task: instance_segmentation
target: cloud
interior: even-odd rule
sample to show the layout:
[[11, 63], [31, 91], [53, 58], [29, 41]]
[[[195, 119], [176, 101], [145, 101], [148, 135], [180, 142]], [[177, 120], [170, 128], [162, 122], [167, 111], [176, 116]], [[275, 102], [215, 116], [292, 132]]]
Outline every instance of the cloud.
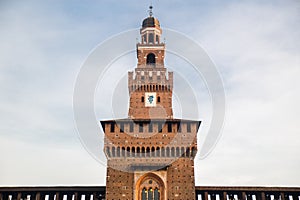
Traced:
[[[92, 184], [83, 177], [77, 177], [80, 169], [90, 172], [89, 167], [101, 169], [86, 153], [79, 142], [73, 119], [72, 104], [73, 84], [83, 59], [90, 50], [91, 46], [80, 44], [86, 42], [88, 38], [82, 38], [77, 35], [86, 35], [85, 30], [82, 26], [78, 26], [62, 13], [48, 10], [42, 4], [25, 4], [21, 3], [7, 5], [1, 14], [0, 20], [3, 28], [0, 32], [1, 47], [0, 52], [1, 56], [0, 63], [0, 113], [1, 126], [0, 131], [1, 155], [4, 159], [0, 167], [1, 175], [0, 185], [8, 185], [69, 184], [75, 183]], [[98, 181], [104, 180], [100, 172]], [[96, 26], [89, 24], [91, 29]], [[87, 177], [95, 176], [91, 174]]]
[[[227, 97], [227, 115], [222, 137], [211, 157], [198, 163], [205, 166], [197, 169], [200, 178], [198, 184], [214, 185], [217, 180], [209, 179], [218, 171], [218, 184], [223, 185], [298, 185], [299, 177], [296, 172], [300, 162], [299, 157], [300, 152], [297, 148], [300, 144], [297, 140], [300, 109], [297, 103], [300, 99], [299, 90], [299, 81], [298, 77], [300, 73], [299, 62], [299, 48], [298, 41], [296, 36], [300, 30], [294, 25], [299, 15], [293, 5], [277, 5], [249, 3], [243, 2], [231, 5], [216, 15], [211, 17], [209, 22], [202, 28], [210, 34], [201, 33], [199, 40], [214, 59], [223, 76]], [[278, 178], [276, 174], [283, 174]], [[267, 171], [265, 166], [270, 166]]]

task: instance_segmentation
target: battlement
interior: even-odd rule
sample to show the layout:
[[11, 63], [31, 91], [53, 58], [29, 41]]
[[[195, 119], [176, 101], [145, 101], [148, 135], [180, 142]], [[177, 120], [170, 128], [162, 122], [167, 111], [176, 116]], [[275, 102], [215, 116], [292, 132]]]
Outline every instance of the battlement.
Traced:
[[139, 120], [124, 119], [120, 120], [115, 120], [101, 121], [102, 128], [105, 132], [105, 145], [104, 150], [107, 158], [119, 158], [123, 157], [130, 158], [154, 158], [189, 157], [194, 158], [197, 151], [197, 142], [196, 137], [198, 129], [201, 123], [200, 121], [186, 120], [175, 119], [171, 120]]

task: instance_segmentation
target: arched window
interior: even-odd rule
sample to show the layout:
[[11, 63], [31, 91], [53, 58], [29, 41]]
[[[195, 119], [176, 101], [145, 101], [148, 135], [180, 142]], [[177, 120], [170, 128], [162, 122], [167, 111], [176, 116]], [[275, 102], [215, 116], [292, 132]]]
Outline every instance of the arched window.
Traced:
[[126, 156], [129, 157], [130, 157], [130, 147], [127, 147], [126, 152]]
[[166, 156], [169, 157], [170, 157], [170, 148], [168, 146], [166, 149]]
[[185, 157], [185, 152], [184, 147], [181, 147], [181, 156], [184, 157]]
[[112, 157], [115, 157], [116, 156], [115, 151], [115, 147], [112, 147]]
[[110, 152], [110, 148], [108, 147], [106, 147], [106, 152], [109, 158], [111, 156]]
[[163, 146], [161, 149], [161, 156], [164, 157], [165, 157], [166, 153], [165, 155], [165, 148]]
[[150, 155], [150, 147], [147, 147], [146, 150], [146, 156], [149, 157]]
[[192, 151], [191, 149], [192, 153], [193, 158], [195, 156], [196, 156], [197, 151], [195, 147], [192, 147]]
[[147, 200], [147, 195], [146, 188], [143, 188], [142, 193], [142, 200]]
[[153, 146], [151, 149], [151, 156], [154, 157], [155, 155], [155, 148]]
[[137, 156], [140, 157], [140, 147], [137, 147]]
[[120, 147], [117, 147], [117, 157], [120, 157]]
[[154, 191], [154, 200], [160, 200], [160, 193], [157, 187]]
[[180, 157], [180, 151], [179, 147], [176, 147], [176, 157]]
[[160, 155], [160, 147], [156, 147], [156, 157], [159, 157]]
[[153, 45], [154, 41], [154, 34], [153, 33], [149, 33], [148, 38], [149, 36], [148, 40], [150, 44], [151, 42]]
[[144, 97], [141, 97], [141, 102], [144, 102]]
[[155, 55], [152, 53], [151, 53], [147, 55], [147, 60], [146, 61], [147, 65], [155, 65], [156, 61], [155, 60]]
[[121, 152], [121, 156], [124, 157], [125, 157], [125, 147], [122, 147]]
[[148, 191], [148, 200], [152, 200], [153, 198], [153, 189], [151, 187]]
[[160, 102], [160, 97], [157, 97], [157, 102]]
[[187, 146], [186, 151], [186, 157], [190, 157], [190, 150]]
[[137, 156], [135, 154], [135, 147], [132, 147], [132, 151], [131, 149], [132, 153], [132, 157], [133, 157]]
[[148, 177], [147, 176], [141, 179], [143, 180], [139, 181], [138, 182], [137, 189], [139, 194], [139, 198], [137, 199], [146, 200], [156, 200], [165, 199], [164, 194], [164, 190], [165, 190], [163, 181], [156, 175], [154, 175], [150, 173]]
[[175, 148], [173, 146], [171, 149], [171, 157], [175, 157]]

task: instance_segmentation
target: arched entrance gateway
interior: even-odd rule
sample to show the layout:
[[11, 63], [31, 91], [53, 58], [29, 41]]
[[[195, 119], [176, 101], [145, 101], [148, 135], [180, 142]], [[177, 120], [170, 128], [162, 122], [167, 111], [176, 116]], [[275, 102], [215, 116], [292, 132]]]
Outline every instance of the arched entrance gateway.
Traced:
[[148, 173], [139, 178], [139, 179], [136, 184], [136, 193], [135, 195], [137, 200], [165, 200], [165, 185], [163, 181], [158, 175], [152, 173]]

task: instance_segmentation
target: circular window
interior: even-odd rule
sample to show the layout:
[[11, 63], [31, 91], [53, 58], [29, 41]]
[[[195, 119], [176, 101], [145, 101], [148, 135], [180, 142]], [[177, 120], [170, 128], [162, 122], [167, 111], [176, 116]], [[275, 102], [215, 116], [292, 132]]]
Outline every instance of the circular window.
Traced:
[[153, 181], [151, 180], [150, 179], [148, 183], [151, 184], [152, 184]]

